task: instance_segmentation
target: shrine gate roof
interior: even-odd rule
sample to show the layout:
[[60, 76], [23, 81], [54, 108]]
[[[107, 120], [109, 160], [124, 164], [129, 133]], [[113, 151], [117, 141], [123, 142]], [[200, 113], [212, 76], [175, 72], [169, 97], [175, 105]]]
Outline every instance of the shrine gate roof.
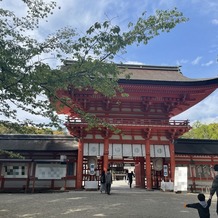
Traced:
[[[172, 85], [188, 86], [199, 85], [207, 85], [214, 84], [218, 85], [218, 77], [212, 78], [203, 78], [199, 79], [189, 78], [183, 75], [180, 69], [180, 66], [159, 66], [147, 65], [125, 64], [116, 64], [118, 68], [122, 70], [124, 72], [123, 73], [119, 75], [120, 80], [118, 81], [121, 83], [141, 84]], [[67, 60], [64, 62], [66, 67], [75, 63], [75, 61]], [[130, 74], [130, 80], [125, 78], [126, 74]]]
[[[187, 85], [192, 85], [196, 84], [199, 85], [218, 84], [218, 77], [214, 78], [196, 79], [189, 78], [183, 75], [178, 66], [156, 66], [138, 65], [118, 64], [118, 68], [119, 68], [124, 72], [119, 76], [121, 84], [126, 82], [124, 81], [129, 81], [126, 83], [137, 83], [141, 84], [145, 83], [156, 84]], [[126, 80], [124, 76], [128, 74], [130, 74], [130, 80]]]

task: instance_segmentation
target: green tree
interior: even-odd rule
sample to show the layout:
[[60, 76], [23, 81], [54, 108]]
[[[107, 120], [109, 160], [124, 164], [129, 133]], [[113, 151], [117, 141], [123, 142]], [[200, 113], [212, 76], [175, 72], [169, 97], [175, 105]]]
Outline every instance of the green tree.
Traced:
[[183, 135], [182, 138], [199, 139], [210, 139], [217, 140], [218, 138], [218, 123], [213, 123], [206, 125], [208, 124], [202, 124], [202, 123], [198, 121], [194, 123], [191, 130]]
[[[67, 105], [77, 114], [85, 119], [94, 125], [100, 121], [91, 115], [86, 113], [77, 105], [72, 103], [70, 99], [59, 96], [57, 90], [63, 89], [67, 90], [70, 88], [82, 90], [88, 88], [92, 89], [110, 98], [118, 94], [124, 94], [118, 83], [120, 72], [117, 67], [113, 62], [117, 54], [125, 53], [128, 46], [135, 44], [146, 44], [153, 38], [163, 32], [168, 32], [178, 24], [187, 21], [183, 14], [176, 9], [168, 10], [157, 10], [155, 14], [148, 16], [144, 12], [135, 23], [129, 23], [125, 31], [118, 26], [113, 24], [110, 20], [95, 23], [87, 30], [85, 35], [79, 35], [74, 28], [63, 28], [48, 36], [44, 41], [40, 41], [26, 34], [28, 32], [33, 31], [40, 26], [40, 21], [47, 17], [57, 5], [53, 0], [47, 3], [41, 0], [21, 0], [28, 8], [26, 16], [20, 17], [14, 12], [1, 8], [0, 11], [0, 26], [1, 30], [0, 35], [0, 105], [0, 115], [15, 119], [20, 123], [17, 116], [17, 111], [14, 106], [35, 115], [41, 115], [50, 119], [53, 126], [58, 125], [60, 121], [54, 111], [54, 104], [56, 101], [61, 102], [61, 106]], [[69, 56], [74, 62], [66, 67], [59, 69], [52, 69], [50, 65], [40, 58], [43, 54], [50, 54], [51, 52], [55, 53], [57, 59], [62, 60]], [[25, 123], [30, 124], [31, 120], [26, 120]]]
[[65, 135], [68, 133], [62, 129], [58, 129], [54, 130], [50, 128], [42, 128], [31, 126], [24, 125], [15, 123], [11, 124], [10, 122], [0, 122], [0, 134], [40, 134], [57, 135]]

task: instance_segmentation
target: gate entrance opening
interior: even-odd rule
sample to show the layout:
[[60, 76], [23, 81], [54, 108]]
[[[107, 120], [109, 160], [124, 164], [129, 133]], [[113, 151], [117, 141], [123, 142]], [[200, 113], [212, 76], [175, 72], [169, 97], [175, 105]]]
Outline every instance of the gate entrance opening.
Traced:
[[[128, 173], [133, 172], [134, 176], [134, 186], [140, 188], [147, 188], [146, 166], [146, 162], [144, 158], [140, 157], [135, 157], [131, 158], [108, 159], [108, 165], [107, 169], [109, 168], [112, 174], [114, 181], [122, 180], [128, 182]], [[162, 180], [166, 181], [170, 181], [170, 162], [169, 158], [152, 158], [150, 166], [151, 170], [151, 189], [160, 189]], [[83, 163], [83, 187], [90, 181], [96, 182], [96, 188], [100, 187], [100, 177], [101, 173], [104, 169], [104, 164], [103, 157], [100, 158], [92, 156], [84, 158]], [[94, 165], [95, 167], [94, 174], [92, 171], [91, 166]]]

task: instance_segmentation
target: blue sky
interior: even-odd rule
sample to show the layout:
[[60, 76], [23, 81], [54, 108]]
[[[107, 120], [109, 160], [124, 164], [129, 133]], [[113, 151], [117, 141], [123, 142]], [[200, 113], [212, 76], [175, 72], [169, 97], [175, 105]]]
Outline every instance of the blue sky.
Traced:
[[[156, 9], [172, 9], [175, 7], [185, 15], [190, 21], [180, 24], [169, 33], [164, 33], [151, 40], [148, 45], [132, 46], [127, 48], [127, 53], [116, 60], [126, 63], [138, 63], [148, 65], [154, 65], [181, 66], [181, 71], [186, 77], [193, 78], [212, 78], [218, 76], [218, 64], [217, 60], [218, 56], [218, 0], [155, 0], [151, 1], [139, 0], [135, 1], [131, 0], [57, 0], [58, 4], [61, 8], [60, 10], [56, 9], [54, 13], [48, 20], [48, 22], [42, 22], [39, 30], [31, 34], [38, 38], [42, 38], [53, 31], [65, 26], [71, 26], [78, 29], [76, 30], [82, 34], [87, 30], [87, 28], [97, 21], [103, 21], [107, 19], [113, 19], [113, 24], [118, 24], [124, 30], [129, 22], [134, 22], [140, 16], [142, 12], [147, 11], [148, 15], [153, 14]], [[218, 122], [218, 90], [197, 105], [177, 116], [175, 119], [189, 119], [192, 123], [198, 120], [204, 123]], [[25, 11], [22, 4], [18, 4], [17, 0], [6, 0], [0, 4], [11, 8], [21, 15]]]

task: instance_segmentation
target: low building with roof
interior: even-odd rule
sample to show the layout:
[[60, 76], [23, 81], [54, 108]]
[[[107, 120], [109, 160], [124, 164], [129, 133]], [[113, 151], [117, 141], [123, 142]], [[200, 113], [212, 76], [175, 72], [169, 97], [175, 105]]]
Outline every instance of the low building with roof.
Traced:
[[[35, 190], [50, 189], [75, 189], [76, 179], [76, 168], [78, 144], [76, 140], [71, 136], [49, 135], [4, 135], [0, 135], [0, 150], [5, 151], [5, 152], [0, 153], [0, 186], [2, 191], [7, 190], [22, 190], [26, 192], [34, 192]], [[17, 154], [17, 156], [13, 155]]]
[[[19, 154], [21, 158], [13, 157], [9, 157], [9, 153], [1, 154], [0, 157], [0, 191], [16, 191], [31, 192], [49, 190], [71, 190], [76, 188], [77, 170], [76, 170], [78, 146], [77, 140], [69, 136], [37, 135], [0, 135], [0, 149], [4, 151], [11, 152], [15, 154]], [[204, 192], [208, 192], [214, 176], [213, 166], [218, 163], [218, 140], [177, 139], [174, 143], [175, 149], [175, 157], [176, 167], [187, 167], [188, 173], [188, 191], [192, 192], [196, 192], [200, 191]], [[154, 176], [153, 188], [160, 188], [158, 185], [159, 181], [156, 181]], [[96, 179], [99, 186], [99, 175]], [[163, 166], [159, 166], [162, 173], [163, 169]], [[124, 170], [124, 167], [119, 170]], [[134, 165], [132, 169], [136, 168]], [[85, 184], [83, 182], [83, 189]]]

